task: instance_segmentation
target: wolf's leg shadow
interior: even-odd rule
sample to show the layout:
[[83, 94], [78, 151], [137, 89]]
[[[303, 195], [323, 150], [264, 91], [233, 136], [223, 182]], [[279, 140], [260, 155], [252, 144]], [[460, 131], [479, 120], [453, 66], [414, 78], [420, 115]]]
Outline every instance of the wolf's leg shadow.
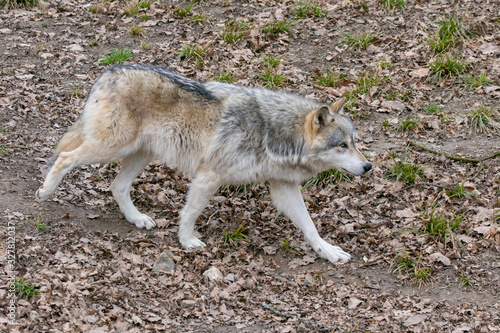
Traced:
[[130, 192], [133, 181], [144, 169], [154, 156], [150, 152], [138, 151], [140, 152], [126, 156], [121, 162], [121, 168], [117, 176], [111, 185], [111, 189], [114, 197], [126, 219], [128, 221], [139, 228], [143, 228], [150, 229], [156, 226], [156, 224], [153, 219], [145, 214], [139, 212], [133, 203], [130, 196]]
[[198, 171], [190, 186], [187, 197], [186, 203], [180, 214], [179, 236], [179, 240], [182, 246], [187, 249], [206, 246], [203, 242], [194, 236], [194, 226], [197, 219], [210, 200], [213, 195], [221, 185], [219, 178], [215, 172], [205, 171]]
[[345, 262], [350, 261], [350, 255], [342, 250], [340, 247], [331, 245], [321, 238], [314, 224], [307, 211], [299, 186], [293, 183], [276, 181], [269, 181], [270, 185], [270, 190], [273, 202], [277, 209], [282, 212], [303, 232], [305, 240], [319, 256], [332, 262], [340, 261]]

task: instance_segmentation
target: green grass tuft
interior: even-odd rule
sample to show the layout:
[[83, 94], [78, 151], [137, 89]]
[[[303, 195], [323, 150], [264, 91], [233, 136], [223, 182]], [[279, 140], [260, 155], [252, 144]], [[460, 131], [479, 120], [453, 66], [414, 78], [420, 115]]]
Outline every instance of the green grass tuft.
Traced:
[[393, 65], [391, 61], [384, 57], [382, 61], [381, 59], [380, 66], [380, 68], [383, 69], [383, 70], [388, 68], [392, 66]]
[[397, 130], [405, 132], [406, 131], [411, 130], [415, 131], [424, 130], [424, 128], [423, 123], [421, 119], [417, 117], [406, 117], [396, 128]]
[[412, 259], [406, 254], [397, 254], [394, 260], [391, 264], [389, 268], [389, 272], [397, 274], [400, 278], [404, 280], [408, 279], [419, 287], [421, 287], [426, 284], [431, 280], [432, 269], [428, 267], [422, 266], [421, 262], [414, 263]]
[[271, 54], [269, 54], [263, 58], [262, 61], [262, 65], [265, 67], [274, 68], [278, 67], [281, 60], [281, 57], [277, 57]]
[[292, 14], [295, 18], [318, 17], [324, 17], [326, 14], [325, 10], [319, 5], [315, 3], [306, 1], [295, 1], [293, 8]]
[[454, 188], [448, 189], [446, 190], [446, 194], [447, 194], [449, 198], [471, 198], [475, 196], [475, 194], [471, 191], [465, 189], [465, 182], [461, 183], [457, 183]]
[[366, 48], [374, 43], [374, 36], [369, 33], [363, 32], [360, 34], [356, 34], [352, 35], [350, 34], [344, 33], [344, 39], [339, 42], [342, 43], [352, 47], [359, 50], [366, 50]]
[[392, 90], [383, 94], [384, 99], [391, 101], [395, 100], [397, 99], [399, 95], [399, 91], [397, 90]]
[[288, 238], [281, 244], [281, 248], [284, 252], [296, 255], [300, 255], [300, 254], [296, 249], [295, 251], [296, 246], [290, 246], [289, 244], [289, 240]]
[[444, 112], [444, 108], [438, 104], [436, 102], [425, 107], [424, 110], [430, 114], [437, 114], [442, 113]]
[[94, 5], [89, 8], [89, 11], [94, 14], [101, 13], [103, 12], [103, 7], [100, 5]]
[[413, 262], [406, 253], [402, 254], [403, 255], [396, 253], [396, 257], [389, 267], [389, 272], [396, 273], [399, 275], [405, 274], [408, 270], [413, 268], [414, 267], [414, 263]]
[[419, 288], [427, 284], [431, 279], [432, 269], [428, 267], [421, 266], [417, 264], [414, 268], [413, 272], [411, 272], [411, 281], [419, 287]]
[[405, 1], [403, 0], [379, 0], [379, 2], [382, 6], [388, 10], [392, 10], [397, 9], [404, 10], [406, 5]]
[[487, 77], [485, 73], [481, 73], [479, 76], [471, 75], [465, 75], [463, 78], [464, 83], [467, 88], [476, 88], [480, 87], [485, 86], [491, 83], [491, 80]]
[[249, 197], [247, 196], [252, 192], [248, 191], [252, 188], [252, 184], [246, 184], [242, 185], [225, 185], [220, 188], [219, 191], [220, 194], [226, 197], [234, 196], [240, 194], [241, 194], [245, 197]]
[[437, 29], [436, 30], [433, 37], [430, 38], [428, 42], [431, 49], [435, 54], [441, 53], [449, 50], [458, 46], [463, 38], [465, 37], [465, 29], [463, 24], [461, 18], [456, 16], [453, 12], [446, 17], [442, 17]]
[[356, 82], [356, 88], [354, 92], [354, 94], [359, 95], [361, 95], [369, 93], [372, 88], [377, 85], [383, 82], [387, 81], [387, 78], [380, 75], [379, 75], [378, 71], [373, 72], [375, 73], [361, 73], [359, 77]]
[[142, 9], [149, 9], [151, 5], [152, 1], [145, 0], [143, 1], [139, 1], [138, 4], [139, 8]]
[[104, 65], [118, 64], [122, 64], [129, 59], [133, 57], [131, 51], [128, 49], [124, 49], [120, 47], [120, 48], [112, 50], [109, 54], [104, 56], [100, 63]]
[[83, 90], [79, 87], [73, 87], [73, 97], [77, 98], [78, 99], [82, 98], [84, 94], [82, 91]]
[[193, 14], [188, 18], [191, 22], [203, 24], [208, 22], [208, 18], [206, 15], [202, 14]]
[[500, 126], [497, 120], [498, 116], [498, 112], [494, 110], [494, 107], [489, 108], [482, 105], [468, 113], [468, 116], [471, 123], [471, 131], [475, 133], [481, 133], [485, 132], [488, 133], [491, 131], [500, 131]]
[[240, 21], [236, 19], [232, 19], [225, 24], [224, 30], [221, 35], [222, 39], [228, 44], [235, 43], [244, 38], [245, 34], [250, 28], [247, 22], [243, 21]]
[[453, 232], [460, 224], [463, 221], [463, 217], [459, 215], [454, 217], [453, 221], [450, 221], [449, 217], [443, 214], [438, 213], [433, 210], [429, 211], [427, 208], [424, 212], [424, 232], [431, 236], [435, 236], [444, 237], [449, 231]]
[[127, 2], [125, 5], [124, 11], [126, 15], [131, 16], [133, 16], [139, 13], [140, 7], [139, 8], [139, 3], [137, 0], [134, 0]]
[[336, 87], [340, 81], [342, 79], [346, 77], [346, 75], [344, 74], [338, 74], [334, 72], [332, 68], [327, 68], [325, 72], [324, 72], [319, 75], [315, 75], [315, 83], [320, 86], [329, 87]]
[[468, 64], [464, 61], [460, 60], [456, 58], [451, 54], [436, 56], [435, 59], [429, 63], [432, 77], [436, 80], [451, 78], [452, 76], [461, 74], [465, 72], [468, 68]]
[[454, 214], [450, 217], [449, 214], [439, 213], [433, 209], [429, 211], [427, 206], [423, 212], [423, 222], [424, 224], [422, 232], [432, 237], [442, 240], [445, 247], [450, 239], [454, 244], [453, 240], [455, 240], [464, 248], [463, 244], [460, 241], [455, 234], [455, 229], [459, 227], [465, 219], [463, 214], [459, 215]]
[[246, 235], [247, 231], [248, 231], [245, 227], [245, 223], [242, 223], [237, 229], [234, 233], [225, 232], [223, 235], [223, 244], [226, 245], [235, 246], [239, 243], [244, 243], [249, 241], [250, 239], [248, 235]]
[[468, 286], [472, 286], [472, 283], [469, 278], [468, 278], [464, 275], [460, 275], [462, 276], [458, 279], [459, 281], [459, 287], [462, 288]]
[[0, 156], [5, 156], [9, 154], [9, 153], [6, 147], [0, 144]]
[[194, 3], [192, 2], [186, 7], [179, 7], [174, 10], [173, 15], [176, 18], [184, 18], [192, 15], [191, 11], [194, 5]]
[[281, 21], [277, 20], [273, 20], [264, 25], [263, 29], [262, 27], [262, 32], [264, 33], [279, 34], [277, 33], [289, 32], [295, 26], [292, 20], [290, 20], [286, 19]]
[[452, 13], [447, 15], [447, 17], [443, 17], [439, 26], [438, 30], [439, 36], [445, 36], [450, 35], [455, 36], [459, 36], [464, 34], [464, 26], [461, 18], [456, 16], [455, 17], [455, 13]]
[[319, 174], [305, 183], [302, 188], [304, 190], [310, 187], [316, 187], [320, 185], [324, 187], [327, 183], [334, 185], [338, 184], [343, 181], [351, 181], [351, 179], [347, 173], [340, 171], [336, 169], [330, 169]]
[[423, 178], [423, 166], [414, 163], [409, 159], [407, 150], [401, 159], [396, 159], [395, 154], [391, 152], [390, 156], [393, 161], [392, 171], [386, 176], [391, 179], [395, 179], [397, 181], [403, 181], [407, 183], [413, 183], [418, 178]]
[[196, 63], [199, 67], [203, 67], [203, 61], [208, 49], [208, 45], [204, 47], [203, 47], [196, 45], [195, 46], [189, 45], [185, 45], [181, 51], [179, 53], [179, 57], [181, 61], [187, 59], [194, 59]]
[[344, 109], [348, 111], [352, 110], [353, 108], [357, 106], [358, 100], [358, 95], [356, 91], [357, 90], [353, 91], [347, 91], [343, 93], [343, 96], [346, 97], [347, 100], [345, 104], [344, 105]]
[[268, 67], [265, 67], [262, 72], [256, 74], [256, 76], [260, 78], [263, 82], [265, 87], [271, 89], [276, 89], [276, 88], [281, 86], [286, 80], [286, 76], [276, 73], [272, 68]]
[[220, 73], [214, 77], [214, 81], [216, 81], [226, 83], [231, 83], [229, 84], [236, 82], [237, 79], [236, 78], [232, 73], [230, 69], [226, 69], [226, 71]]
[[132, 25], [129, 30], [129, 32], [130, 34], [135, 36], [138, 35], [142, 35], [143, 27], [141, 26]]
[[151, 49], [151, 44], [145, 41], [142, 41], [141, 44], [141, 48], [146, 51]]
[[256, 76], [260, 78], [263, 82], [265, 87], [270, 89], [274, 89], [282, 85], [286, 80], [286, 76], [277, 73], [275, 70], [281, 60], [281, 57], [276, 57], [273, 55], [268, 55], [262, 59], [262, 64], [263, 68], [262, 72], [256, 74]]
[[34, 7], [39, 5], [39, 0], [0, 0], [0, 7], [7, 6], [11, 8], [25, 8]]
[[35, 225], [38, 230], [44, 232], [45, 232], [49, 231], [49, 227], [47, 225], [40, 221], [35, 221]]
[[16, 290], [19, 292], [18, 299], [24, 298], [29, 299], [36, 295], [37, 295], [41, 292], [37, 286], [32, 285], [21, 277], [15, 281], [14, 285]]
[[443, 121], [447, 121], [449, 120], [447, 115], [443, 107], [438, 104], [434, 103], [433, 104], [427, 105], [423, 110], [432, 115], [437, 115]]

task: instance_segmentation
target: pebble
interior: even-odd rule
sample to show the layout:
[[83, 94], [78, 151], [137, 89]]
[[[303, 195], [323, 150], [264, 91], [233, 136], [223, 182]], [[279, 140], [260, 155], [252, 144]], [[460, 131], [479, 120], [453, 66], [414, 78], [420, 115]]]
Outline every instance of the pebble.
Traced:
[[182, 300], [181, 302], [181, 306], [184, 308], [191, 308], [195, 306], [196, 302], [193, 300]]
[[160, 255], [155, 263], [153, 267], [153, 271], [155, 272], [160, 271], [173, 272], [175, 269], [175, 264], [169, 251], [165, 251], [160, 254]]

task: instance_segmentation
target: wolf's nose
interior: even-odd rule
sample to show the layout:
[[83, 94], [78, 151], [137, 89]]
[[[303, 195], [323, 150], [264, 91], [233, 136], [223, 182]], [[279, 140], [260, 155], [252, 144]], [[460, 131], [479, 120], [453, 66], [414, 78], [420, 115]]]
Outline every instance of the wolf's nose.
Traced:
[[366, 163], [363, 165], [364, 171], [365, 173], [369, 171], [369, 169], [370, 171], [372, 167], [371, 163]]

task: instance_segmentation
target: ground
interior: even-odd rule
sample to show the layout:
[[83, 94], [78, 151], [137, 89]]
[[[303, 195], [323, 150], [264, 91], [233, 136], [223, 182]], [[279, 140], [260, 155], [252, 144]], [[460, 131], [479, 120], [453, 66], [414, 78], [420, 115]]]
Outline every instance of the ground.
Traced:
[[[500, 93], [500, 25], [498, 9], [491, 1], [406, 1], [405, 8], [387, 9], [380, 1], [319, 1], [320, 14], [297, 18], [295, 1], [237, 0], [196, 1], [185, 17], [180, 9], [188, 7], [189, 2], [159, 1], [132, 14], [124, 1], [87, 2], [68, 0], [50, 1], [31, 8], [14, 8], [15, 1], [5, 1], [0, 16], [0, 197], [2, 285], [0, 329], [4, 332], [307, 332], [311, 331], [372, 332], [500, 332], [500, 231], [499, 222], [500, 158], [492, 158], [479, 163], [466, 163], [407, 144], [411, 141], [457, 157], [481, 159], [500, 151], [498, 104]], [[110, 64], [102, 64], [103, 57], [119, 47], [132, 52], [126, 63], [164, 65], [196, 80], [212, 80], [224, 72], [232, 73], [235, 85], [263, 86], [264, 56], [281, 57], [278, 65], [268, 71], [284, 75], [279, 88], [331, 103], [344, 93], [352, 98], [346, 112], [358, 128], [358, 146], [374, 165], [373, 172], [363, 177], [321, 179], [302, 190], [307, 207], [321, 235], [353, 255], [351, 263], [333, 264], [321, 259], [303, 243], [302, 234], [272, 206], [266, 184], [221, 188], [200, 217], [196, 228], [207, 246], [200, 250], [182, 250], [177, 240], [178, 217], [191, 178], [154, 161], [135, 183], [131, 194], [140, 210], [155, 218], [160, 227], [152, 230], [140, 230], [126, 222], [112, 199], [109, 185], [119, 169], [119, 162], [81, 167], [69, 174], [51, 199], [39, 205], [33, 195], [42, 182], [42, 171], [57, 141], [78, 116], [93, 81]], [[466, 67], [439, 79], [431, 65], [441, 54], [429, 46], [443, 20], [451, 17], [463, 25], [450, 49], [443, 51], [466, 63]], [[224, 25], [234, 18], [245, 22], [242, 37], [236, 44], [224, 39]], [[492, 108], [489, 131], [474, 132], [472, 110]], [[396, 177], [394, 165], [421, 166], [420, 176], [413, 180]], [[264, 26], [273, 20], [294, 22], [289, 31], [263, 33]], [[351, 45], [347, 39], [365, 32], [374, 36], [371, 45]], [[175, 269], [153, 269], [161, 253], [174, 260]], [[317, 77], [329, 71], [339, 79], [326, 88]], [[224, 241], [242, 225], [245, 240]], [[188, 45], [200, 47], [199, 55], [179, 54]], [[482, 74], [488, 79], [475, 84], [470, 81]], [[377, 82], [361, 90], [370, 78]], [[207, 270], [222, 275], [209, 278]], [[429, 105], [440, 108], [433, 114]]]

